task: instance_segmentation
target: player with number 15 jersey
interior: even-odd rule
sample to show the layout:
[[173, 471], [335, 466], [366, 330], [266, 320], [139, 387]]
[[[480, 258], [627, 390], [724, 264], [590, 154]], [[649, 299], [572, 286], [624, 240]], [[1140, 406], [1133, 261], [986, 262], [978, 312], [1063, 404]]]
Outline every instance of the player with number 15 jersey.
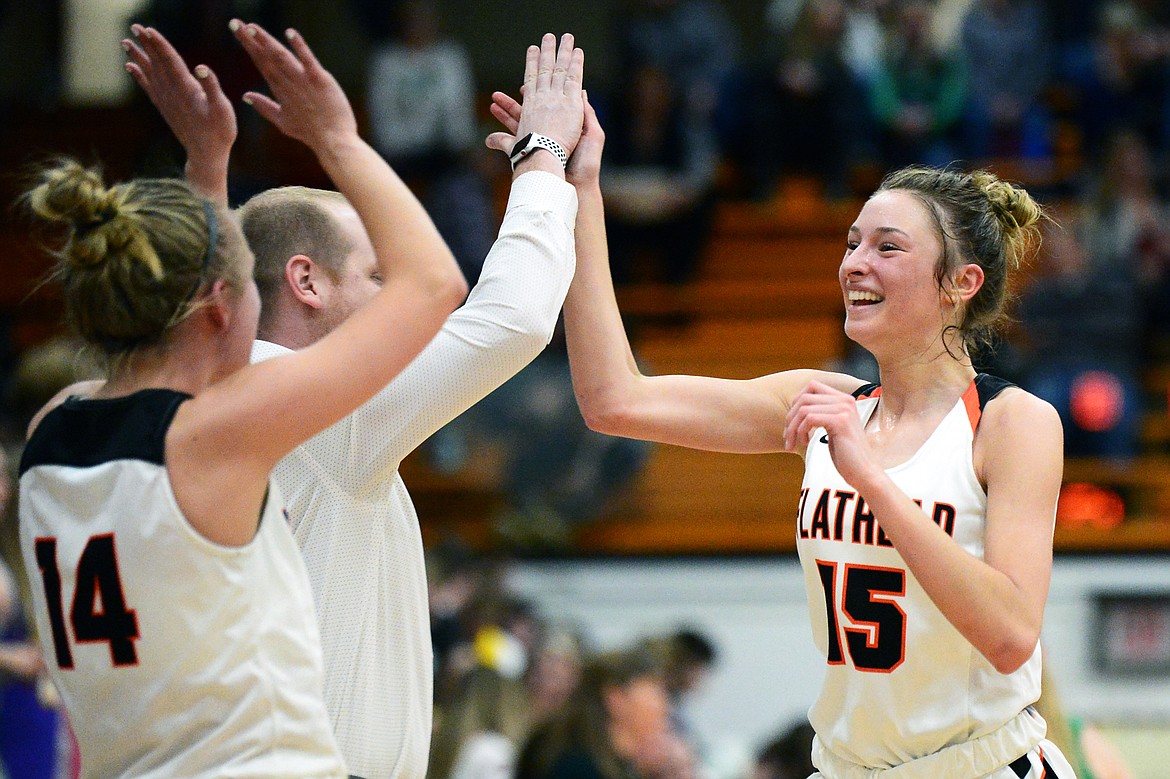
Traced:
[[[809, 716], [827, 760], [835, 756], [863, 766], [900, 766], [924, 754], [936, 758], [949, 746], [990, 736], [997, 739], [1020, 738], [1013, 752], [1021, 754], [1045, 732], [1044, 721], [1029, 708], [1040, 693], [1040, 647], [1018, 670], [1003, 675], [948, 621], [923, 590], [858, 493], [836, 472], [823, 428], [810, 437], [798, 516], [797, 538], [816, 645], [826, 659], [826, 680]], [[983, 407], [1011, 384], [981, 373], [917, 452], [886, 472], [939, 526], [970, 554], [982, 558], [987, 497], [972, 464], [972, 445]], [[882, 388], [871, 384], [856, 390], [863, 425], [876, 408]]]

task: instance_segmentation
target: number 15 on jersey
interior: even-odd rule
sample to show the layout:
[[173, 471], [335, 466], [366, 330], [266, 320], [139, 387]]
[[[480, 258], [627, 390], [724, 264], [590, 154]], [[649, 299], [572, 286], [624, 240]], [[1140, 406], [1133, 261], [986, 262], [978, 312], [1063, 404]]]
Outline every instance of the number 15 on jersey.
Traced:
[[846, 654], [856, 669], [864, 672], [887, 673], [901, 665], [905, 658], [905, 640], [906, 614], [896, 601], [906, 594], [906, 573], [902, 569], [816, 560], [817, 569], [824, 592], [828, 631], [827, 662], [832, 666], [846, 663]]

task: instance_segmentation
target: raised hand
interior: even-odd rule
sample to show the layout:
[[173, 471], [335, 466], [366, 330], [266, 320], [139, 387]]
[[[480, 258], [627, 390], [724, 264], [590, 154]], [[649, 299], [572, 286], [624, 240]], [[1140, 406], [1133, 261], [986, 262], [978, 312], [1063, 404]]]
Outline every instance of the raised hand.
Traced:
[[[599, 177], [605, 135], [594, 109], [588, 99], [587, 90], [581, 89], [584, 121], [581, 135], [577, 145], [570, 156], [566, 171], [566, 179], [576, 186], [596, 182]], [[523, 109], [520, 103], [504, 92], [493, 92], [492, 97], [493, 101], [489, 108], [492, 114], [508, 131], [490, 134], [485, 141], [487, 147], [508, 152], [515, 142]]]
[[192, 71], [167, 39], [156, 29], [135, 24], [130, 27], [134, 38], [122, 40], [121, 45], [131, 59], [124, 66], [159, 111], [187, 154], [187, 177], [193, 186], [211, 199], [227, 203], [227, 170], [231, 149], [237, 137], [237, 120], [230, 101], [223, 92], [214, 72], [205, 65], [197, 65]]
[[535, 132], [558, 141], [571, 156], [581, 136], [584, 111], [581, 86], [584, 56], [583, 50], [574, 47], [574, 37], [570, 34], [563, 35], [558, 50], [555, 36], [550, 33], [544, 36], [540, 46], [530, 46], [526, 53], [524, 83], [521, 89], [523, 104], [518, 113], [504, 112], [515, 120], [504, 124], [512, 132], [492, 134], [487, 141], [489, 147], [508, 152], [514, 139]]
[[255, 92], [246, 92], [243, 98], [284, 134], [301, 141], [319, 154], [336, 142], [358, 137], [357, 122], [348, 99], [334, 77], [322, 67], [303, 38], [294, 29], [286, 31], [289, 49], [256, 24], [246, 24], [234, 18], [229, 26], [266, 81], [272, 93], [271, 97]]

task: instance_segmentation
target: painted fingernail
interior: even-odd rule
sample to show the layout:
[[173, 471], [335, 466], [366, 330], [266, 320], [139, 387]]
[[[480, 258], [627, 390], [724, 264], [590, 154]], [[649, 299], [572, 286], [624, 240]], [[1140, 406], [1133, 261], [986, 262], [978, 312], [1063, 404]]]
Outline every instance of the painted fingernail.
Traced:
[[257, 36], [258, 32], [257, 28], [254, 26], [249, 26], [246, 31], [249, 36], [253, 37]]
[[229, 21], [229, 29], [233, 32], [237, 32], [242, 25], [241, 21], [237, 19], [233, 19]]
[[246, 95], [242, 98], [245, 103], [249, 105], [253, 105], [253, 100], [251, 96]]
[[286, 38], [290, 41], [294, 41], [297, 37], [296, 31], [290, 28], [285, 32]]
[[203, 65], [199, 65], [194, 69], [194, 73], [197, 78], [202, 79], [206, 79], [209, 75], [209, 69]]
[[126, 52], [130, 52], [131, 48], [130, 43], [124, 40], [120, 44], [122, 49]]

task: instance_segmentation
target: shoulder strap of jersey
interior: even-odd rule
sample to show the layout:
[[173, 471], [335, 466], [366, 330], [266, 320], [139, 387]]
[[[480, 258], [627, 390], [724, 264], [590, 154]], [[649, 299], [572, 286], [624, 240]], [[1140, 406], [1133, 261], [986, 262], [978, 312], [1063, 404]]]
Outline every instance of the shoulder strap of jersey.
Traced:
[[130, 395], [112, 399], [68, 399], [48, 413], [34, 431], [23, 452], [19, 469], [20, 476], [31, 468], [43, 465], [57, 465], [80, 468], [91, 467], [115, 460], [135, 459], [161, 466], [165, 465], [165, 437], [180, 404], [192, 396], [166, 388], [140, 390]]
[[881, 396], [881, 386], [877, 383], [868, 383], [855, 390], [852, 394], [855, 399], [860, 400]]
[[1016, 385], [1004, 379], [984, 373], [978, 373], [963, 396], [963, 400], [967, 410], [973, 434], [977, 429], [981, 418], [982, 412], [986, 405], [1006, 389]]

